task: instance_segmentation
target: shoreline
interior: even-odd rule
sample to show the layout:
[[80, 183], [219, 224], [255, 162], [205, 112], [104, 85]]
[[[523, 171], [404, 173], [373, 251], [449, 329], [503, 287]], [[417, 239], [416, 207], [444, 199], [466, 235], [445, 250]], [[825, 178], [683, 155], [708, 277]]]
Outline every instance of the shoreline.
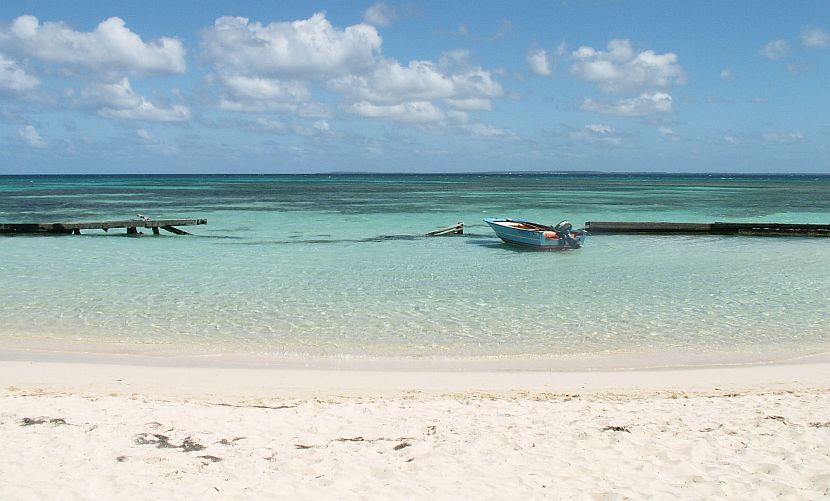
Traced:
[[38, 353], [2, 350], [0, 354], [0, 377], [3, 392], [12, 387], [18, 390], [44, 393], [95, 394], [139, 394], [152, 398], [245, 400], [267, 398], [300, 398], [315, 395], [354, 397], [397, 395], [414, 392], [424, 397], [467, 392], [477, 392], [497, 397], [539, 394], [610, 394], [635, 397], [681, 392], [690, 394], [759, 393], [791, 390], [830, 391], [830, 355], [823, 353], [792, 360], [757, 364], [586, 369], [556, 368], [519, 370], [475, 367], [471, 368], [456, 367], [451, 370], [422, 365], [418, 367], [319, 367], [296, 364], [245, 366], [239, 361], [148, 357], [55, 353]]
[[467, 371], [521, 372], [576, 371], [609, 371], [731, 367], [804, 363], [818, 361], [830, 362], [830, 344], [815, 344], [786, 349], [778, 345], [737, 346], [702, 349], [694, 347], [611, 350], [600, 352], [545, 354], [460, 355], [447, 354], [417, 355], [284, 353], [236, 352], [227, 347], [196, 350], [192, 347], [131, 344], [109, 344], [0, 337], [4, 345], [0, 350], [0, 361], [24, 360], [87, 363], [113, 363], [129, 365], [279, 369], [402, 371], [439, 371], [444, 372]]

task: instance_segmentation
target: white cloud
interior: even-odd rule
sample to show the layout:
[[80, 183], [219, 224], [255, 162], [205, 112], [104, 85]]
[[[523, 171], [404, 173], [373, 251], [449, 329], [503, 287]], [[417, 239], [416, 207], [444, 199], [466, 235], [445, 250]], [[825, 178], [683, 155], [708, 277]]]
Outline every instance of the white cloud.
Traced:
[[505, 19], [500, 22], [499, 30], [491, 36], [486, 39], [492, 41], [496, 41], [505, 38], [513, 32], [513, 26], [512, 21]]
[[609, 144], [615, 146], [623, 146], [625, 143], [624, 137], [609, 126], [604, 124], [589, 124], [580, 129], [571, 131], [569, 135], [571, 140], [584, 142]]
[[763, 140], [767, 142], [783, 144], [793, 144], [802, 142], [804, 139], [804, 135], [798, 132], [784, 133], [769, 132], [762, 134]]
[[516, 140], [520, 138], [515, 133], [509, 130], [501, 128], [491, 125], [478, 122], [472, 122], [474, 123], [465, 124], [460, 127], [474, 136], [491, 139]]
[[245, 100], [264, 101], [307, 101], [311, 99], [311, 93], [305, 84], [299, 81], [285, 81], [260, 77], [253, 77], [238, 75], [229, 75], [220, 77], [225, 89], [229, 91], [233, 97]]
[[731, 69], [727, 68], [720, 71], [720, 77], [722, 80], [729, 81], [733, 81], [735, 80], [735, 76]]
[[[503, 94], [503, 89], [490, 72], [468, 62], [470, 51], [457, 50], [446, 53], [436, 62], [417, 60], [404, 64], [396, 60], [380, 56], [382, 40], [374, 26], [361, 24], [341, 28], [333, 26], [322, 12], [308, 19], [290, 22], [276, 22], [265, 25], [237, 17], [218, 18], [212, 26], [203, 32], [203, 58], [214, 68], [210, 81], [219, 85], [219, 108], [230, 111], [295, 113], [306, 117], [325, 118], [329, 116], [327, 106], [314, 101], [314, 92], [322, 88], [341, 98], [340, 109], [358, 116], [416, 124], [445, 124], [450, 110], [488, 110], [492, 108], [492, 99]], [[366, 11], [366, 21], [376, 24], [389, 20], [387, 6], [379, 3]]]
[[250, 21], [243, 17], [222, 17], [217, 19], [213, 26], [204, 30], [202, 41], [203, 58], [212, 65], [218, 74], [234, 74], [252, 76], [266, 76], [289, 79], [308, 76], [336, 76], [372, 67], [379, 52], [382, 41], [375, 27], [365, 24], [359, 24], [340, 29], [333, 27], [323, 13], [317, 13], [308, 19], [289, 22], [274, 22], [267, 25]]
[[366, 9], [364, 13], [364, 22], [370, 25], [377, 26], [388, 26], [394, 22], [397, 18], [397, 12], [394, 8], [383, 2], [379, 2]]
[[146, 143], [151, 143], [155, 142], [155, 137], [150, 133], [144, 129], [136, 129], [136, 134], [140, 140]]
[[490, 99], [486, 98], [465, 98], [459, 99], [447, 98], [446, 102], [456, 109], [468, 111], [483, 111], [492, 109], [492, 103]]
[[428, 61], [412, 61], [405, 67], [396, 61], [386, 60], [378, 65], [370, 74], [364, 76], [358, 75], [350, 75], [331, 80], [328, 84], [329, 88], [340, 93], [346, 94], [357, 100], [364, 100], [379, 104], [392, 104], [404, 101], [430, 101], [434, 99], [452, 97], [454, 93], [454, 86], [452, 80], [446, 76], [437, 68], [435, 64]]
[[651, 50], [636, 52], [629, 40], [614, 39], [609, 42], [606, 51], [599, 51], [584, 45], [571, 53], [573, 62], [570, 68], [571, 74], [577, 78], [597, 83], [601, 91], [610, 93], [623, 92], [634, 92], [657, 88], [666, 88], [672, 85], [685, 83], [685, 75], [682, 68], [678, 63], [678, 56], [673, 53], [658, 54]]
[[725, 142], [731, 145], [739, 145], [740, 143], [734, 136], [730, 135], [724, 135], [723, 138], [724, 142]]
[[28, 145], [34, 148], [46, 148], [46, 142], [32, 125], [28, 125], [18, 130], [18, 138]]
[[773, 61], [777, 61], [786, 57], [790, 51], [790, 44], [786, 40], [778, 39], [769, 42], [762, 47], [759, 52], [764, 57]]
[[223, 94], [219, 102], [219, 108], [226, 111], [255, 112], [288, 112], [308, 117], [329, 117], [329, 111], [325, 105], [313, 101], [311, 91], [302, 80], [284, 80], [262, 77], [235, 75], [219, 76], [218, 81], [222, 84]]
[[45, 22], [41, 24], [35, 16], [26, 15], [17, 18], [6, 28], [0, 28], [0, 47], [12, 54], [35, 58], [47, 63], [54, 63], [103, 75], [111, 75], [115, 73], [125, 73], [137, 75], [182, 73], [186, 71], [185, 50], [180, 40], [164, 37], [146, 43], [136, 34], [129, 30], [122, 19], [115, 17], [104, 20], [91, 32], [77, 32], [61, 22]]
[[520, 138], [512, 131], [498, 127], [492, 125], [470, 120], [469, 115], [463, 111], [454, 110], [447, 112], [448, 123], [473, 136], [489, 139], [512, 140], [516, 140]]
[[260, 117], [256, 120], [256, 124], [261, 128], [270, 131], [280, 132], [281, 133], [285, 131], [287, 127], [283, 122], [278, 121], [262, 117]]
[[680, 136], [671, 128], [667, 126], [659, 126], [658, 131], [663, 138], [668, 140], [675, 141], [679, 140]]
[[806, 27], [801, 30], [801, 41], [804, 46], [812, 48], [827, 48], [830, 44], [830, 33], [820, 28], [814, 27]]
[[615, 103], [608, 103], [598, 102], [592, 99], [586, 98], [581, 105], [583, 110], [592, 112], [632, 117], [637, 116], [642, 116], [659, 113], [667, 113], [672, 111], [672, 96], [663, 92], [656, 92], [651, 94], [644, 93], [637, 97], [621, 100]]
[[38, 79], [28, 74], [13, 60], [7, 58], [0, 54], [0, 92], [6, 91], [17, 92], [24, 92], [33, 89], [39, 85]]
[[253, 112], [285, 112], [307, 117], [325, 118], [330, 115], [328, 107], [313, 100], [311, 85], [322, 80], [364, 73], [374, 67], [378, 59], [382, 40], [373, 26], [359, 24], [340, 29], [332, 26], [323, 13], [318, 13], [307, 19], [290, 22], [275, 22], [265, 25], [240, 17], [223, 17], [216, 20], [213, 26], [203, 32], [202, 40], [203, 58], [212, 65], [215, 76], [212, 80], [221, 86], [220, 109], [228, 111]]
[[458, 28], [454, 33], [455, 35], [466, 38], [470, 38], [474, 40], [481, 41], [494, 42], [505, 38], [512, 34], [514, 29], [512, 21], [506, 19], [502, 19], [497, 30], [491, 35], [482, 35], [476, 34], [470, 31], [466, 24], [460, 24]]
[[[406, 67], [395, 60], [381, 60], [372, 72], [362, 75], [353, 74], [329, 80], [328, 88], [345, 96], [348, 101], [396, 108], [388, 108], [400, 111], [409, 110], [415, 114], [412, 120], [402, 119], [405, 121], [422, 122], [426, 116], [432, 116], [436, 122], [444, 119], [441, 113], [425, 113], [423, 103], [428, 103], [435, 108], [433, 101], [442, 100], [452, 107], [465, 110], [485, 110], [491, 108], [491, 99], [503, 93], [502, 87], [494, 80], [489, 72], [477, 67], [462, 69], [456, 72], [449, 71], [461, 55], [450, 55], [442, 59], [441, 65], [428, 61], [411, 61]], [[403, 119], [398, 112], [388, 115], [364, 114], [368, 108], [363, 104], [345, 108], [365, 116]]]
[[351, 75], [333, 80], [328, 83], [329, 88], [359, 100], [365, 100], [379, 104], [390, 104], [408, 101], [417, 101], [441, 99], [468, 100], [487, 100], [502, 94], [502, 87], [492, 79], [490, 73], [480, 68], [475, 68], [456, 73], [445, 72], [437, 64], [427, 61], [411, 61], [406, 67], [394, 60], [384, 60], [370, 73], [364, 76]]
[[527, 57], [527, 62], [532, 72], [541, 76], [549, 76], [553, 74], [548, 59], [548, 55], [545, 49], [537, 48], [539, 49], [534, 49], [528, 52]]
[[361, 101], [345, 106], [346, 111], [368, 118], [380, 118], [409, 123], [422, 124], [433, 123], [443, 121], [446, 117], [445, 112], [428, 101], [408, 102], [399, 104], [387, 105], [377, 105], [365, 101]]
[[291, 113], [308, 118], [325, 118], [330, 116], [329, 108], [325, 105], [317, 102], [299, 103], [294, 103], [275, 101], [244, 101], [234, 100], [223, 97], [218, 101], [218, 108], [223, 111], [251, 113], [264, 113], [268, 112], [285, 113]]
[[135, 93], [128, 79], [124, 78], [120, 81], [112, 84], [102, 83], [92, 84], [85, 88], [82, 94], [84, 106], [94, 109], [98, 115], [110, 118], [162, 122], [178, 122], [191, 120], [190, 110], [186, 107], [181, 105], [173, 105], [166, 107], [158, 105]]

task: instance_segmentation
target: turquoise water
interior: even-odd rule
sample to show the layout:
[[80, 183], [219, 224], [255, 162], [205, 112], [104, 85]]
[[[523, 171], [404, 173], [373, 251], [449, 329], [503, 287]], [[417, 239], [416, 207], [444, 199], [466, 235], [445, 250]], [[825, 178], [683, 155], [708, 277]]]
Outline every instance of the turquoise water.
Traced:
[[[195, 236], [125, 237], [122, 230], [90, 231], [80, 236], [0, 236], [0, 341], [8, 346], [49, 347], [80, 351], [159, 353], [163, 352], [256, 354], [265, 356], [434, 357], [590, 356], [611, 353], [728, 353], [751, 357], [769, 350], [810, 353], [830, 347], [828, 320], [830, 292], [830, 240], [823, 238], [773, 238], [698, 236], [590, 236], [583, 250], [558, 253], [526, 251], [501, 244], [481, 218], [503, 216], [553, 223], [566, 218], [580, 226], [588, 220], [830, 222], [830, 177], [603, 175], [550, 175], [94, 176], [0, 177], [0, 222], [63, 221], [125, 219], [140, 213], [156, 218], [206, 217], [210, 224], [191, 228]], [[464, 236], [426, 238], [422, 233], [464, 221]]]

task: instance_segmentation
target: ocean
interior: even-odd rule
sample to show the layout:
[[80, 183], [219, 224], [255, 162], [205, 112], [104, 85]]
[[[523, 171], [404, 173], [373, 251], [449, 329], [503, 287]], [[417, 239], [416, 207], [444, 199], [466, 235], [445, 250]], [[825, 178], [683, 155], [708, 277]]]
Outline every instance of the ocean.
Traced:
[[[258, 175], [0, 176], [0, 222], [41, 222], [128, 219], [139, 213], [155, 218], [208, 218], [209, 225], [186, 228], [194, 235], [126, 237], [123, 230], [89, 230], [78, 236], [0, 236], [0, 343], [11, 348], [97, 353], [224, 355], [303, 359], [354, 359], [503, 360], [520, 366], [523, 360], [593, 360], [616, 355], [652, 357], [680, 364], [705, 357], [739, 363], [813, 354], [830, 348], [830, 240], [823, 238], [591, 235], [582, 250], [539, 253], [509, 246], [498, 240], [482, 219], [491, 216], [552, 223], [567, 219], [579, 228], [586, 221], [625, 221], [830, 223], [830, 176], [611, 174], [524, 174], [386, 175], [372, 174]], [[465, 235], [427, 238], [424, 233], [464, 221]]]

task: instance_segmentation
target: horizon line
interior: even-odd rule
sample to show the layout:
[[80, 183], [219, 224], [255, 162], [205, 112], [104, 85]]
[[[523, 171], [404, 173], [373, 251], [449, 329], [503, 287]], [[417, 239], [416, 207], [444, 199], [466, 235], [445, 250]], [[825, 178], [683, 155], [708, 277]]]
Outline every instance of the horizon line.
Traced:
[[332, 171], [283, 173], [271, 172], [171, 172], [114, 173], [39, 173], [17, 174], [0, 174], [0, 177], [80, 176], [309, 176], [332, 175], [467, 175], [660, 175], [681, 176], [685, 175], [700, 176], [830, 176], [830, 172], [824, 173], [798, 172], [737, 172], [721, 171], [705, 172], [683, 171], [678, 172], [660, 171], [611, 171], [589, 170], [552, 170], [548, 171], [538, 170], [492, 170], [494, 171], [416, 172], [360, 171]]

